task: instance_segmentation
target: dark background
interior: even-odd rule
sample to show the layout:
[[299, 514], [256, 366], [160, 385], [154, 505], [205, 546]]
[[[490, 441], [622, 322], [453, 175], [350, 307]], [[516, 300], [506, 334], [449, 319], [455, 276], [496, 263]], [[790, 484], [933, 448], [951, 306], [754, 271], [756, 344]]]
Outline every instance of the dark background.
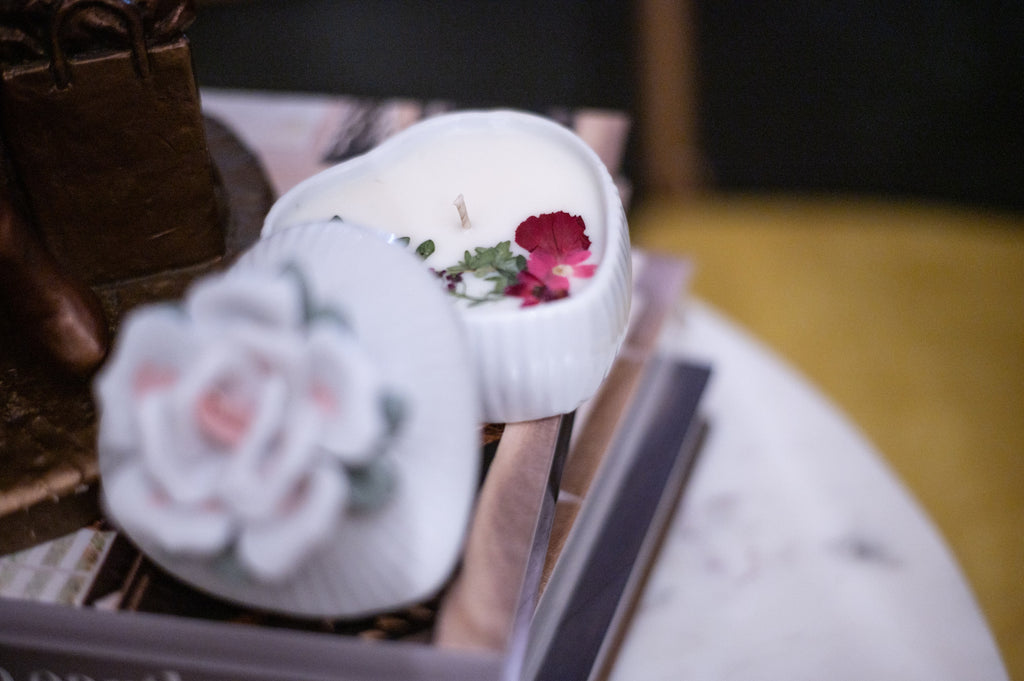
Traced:
[[697, 3], [702, 138], [717, 183], [734, 188], [841, 190], [924, 196], [965, 202], [1024, 208], [1024, 1], [866, 0], [839, 2], [800, 0], [764, 3], [735, 0], [713, 0]]
[[540, 109], [555, 105], [601, 104], [626, 109], [633, 107], [633, 83], [631, 8], [629, 2], [599, 0], [252, 0], [200, 7], [198, 19], [189, 32], [201, 84], [323, 91], [362, 95], [447, 99], [472, 105], [504, 105]]
[[[713, 186], [721, 189], [859, 193], [917, 197], [1024, 210], [1024, 1], [880, 0], [750, 2], [746, 0], [706, 0], [692, 4], [696, 40], [700, 146]], [[191, 30], [197, 73], [202, 85], [448, 99], [464, 105], [500, 105], [542, 110], [555, 106], [608, 106], [637, 112], [644, 104], [637, 89], [637, 34], [632, 3], [612, 0], [255, 0], [203, 6]], [[641, 151], [631, 146], [626, 169], [634, 167]]]

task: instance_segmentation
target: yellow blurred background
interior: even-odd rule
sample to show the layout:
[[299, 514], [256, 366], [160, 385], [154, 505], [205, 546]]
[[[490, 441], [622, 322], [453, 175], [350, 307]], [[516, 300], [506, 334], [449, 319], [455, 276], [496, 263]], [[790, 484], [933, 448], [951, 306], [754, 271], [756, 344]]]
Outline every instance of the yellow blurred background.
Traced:
[[[638, 94], [639, 182], [645, 189], [630, 216], [635, 245], [691, 257], [697, 266], [693, 292], [734, 318], [807, 376], [859, 426], [934, 521], [954, 553], [994, 633], [1011, 678], [1024, 679], [1024, 210], [1024, 159], [1005, 158], [1020, 141], [1024, 107], [1014, 130], [1001, 130], [1006, 119], [993, 118], [992, 127], [960, 132], [951, 128], [926, 151], [910, 147], [879, 158], [878, 175], [888, 172], [939, 190], [930, 199], [924, 191], [814, 191], [815, 177], [803, 178], [810, 191], [744, 190], [716, 183], [708, 142], [715, 143], [713, 114], [732, 115], [705, 105], [708, 73], [702, 64], [710, 37], [696, 35], [714, 4], [687, 1], [639, 0], [638, 9]], [[856, 99], [893, 87], [898, 111], [899, 87], [869, 82], [836, 98], [863, 109], [865, 137], [885, 134], [888, 110]], [[943, 27], [962, 34], [961, 47], [983, 55], [1001, 47], [987, 45], [970, 24]], [[831, 152], [836, 163], [857, 159], [857, 151], [823, 144], [819, 167], [828, 169]], [[907, 125], [953, 125], [950, 111], [937, 111], [938, 124], [908, 106]], [[956, 53], [937, 55], [933, 75], [940, 80], [949, 76], [938, 66], [970, 69]], [[794, 156], [752, 160], [764, 167], [763, 179], [772, 182], [771, 164], [807, 158], [803, 147]], [[733, 133], [749, 142], [792, 120], [770, 119], [765, 130]], [[974, 198], [1000, 195], [1006, 207], [954, 195], [959, 186], [973, 188]], [[994, 96], [974, 91], [951, 107], [990, 104]], [[962, 150], [982, 131], [989, 145], [976, 156]], [[823, 138], [801, 140], [790, 130], [779, 135], [813, 151]], [[947, 153], [965, 154], [938, 168], [931, 186], [930, 165]], [[1001, 102], [1021, 101], [1013, 82], [995, 82], [995, 87], [1011, 90]], [[941, 96], [924, 83], [915, 95], [924, 101]], [[800, 91], [808, 107], [821, 103], [819, 91]], [[1020, 25], [988, 29], [997, 42]], [[868, 164], [860, 181], [871, 188], [873, 167]], [[925, 42], [915, 54], [927, 65], [929, 45]], [[741, 89], [725, 105], [744, 106]], [[992, 174], [977, 171], [987, 160], [992, 155]], [[848, 77], [851, 66], [832, 66], [835, 72]], [[774, 108], [770, 90], [758, 103]], [[766, 74], [768, 81], [787, 83], [786, 76]], [[788, 55], [802, 46], [784, 45], [777, 49]], [[718, 33], [732, 36], [728, 17]], [[828, 45], [811, 54], [833, 55]], [[998, 113], [1012, 118], [1013, 104]], [[861, 56], [870, 65], [870, 45]]]

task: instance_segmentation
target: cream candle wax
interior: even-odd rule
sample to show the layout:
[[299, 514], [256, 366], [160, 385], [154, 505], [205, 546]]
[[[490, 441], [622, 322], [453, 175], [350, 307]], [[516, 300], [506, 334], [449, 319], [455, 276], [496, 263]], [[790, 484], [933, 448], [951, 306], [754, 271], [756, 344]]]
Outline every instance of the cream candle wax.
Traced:
[[484, 414], [488, 421], [519, 421], [570, 411], [592, 394], [604, 376], [621, 341], [629, 305], [628, 233], [619, 196], [606, 169], [586, 144], [566, 128], [539, 116], [510, 111], [445, 114], [412, 126], [369, 153], [313, 176], [281, 197], [265, 220], [264, 235], [295, 224], [338, 218], [405, 240], [441, 278], [460, 306], [481, 381]]

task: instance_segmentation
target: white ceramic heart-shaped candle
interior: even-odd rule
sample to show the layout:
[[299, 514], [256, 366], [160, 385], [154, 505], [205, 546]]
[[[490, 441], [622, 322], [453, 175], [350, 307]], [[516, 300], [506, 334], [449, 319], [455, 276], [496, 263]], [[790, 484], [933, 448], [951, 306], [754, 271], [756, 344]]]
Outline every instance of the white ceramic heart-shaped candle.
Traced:
[[548, 119], [528, 113], [502, 110], [442, 114], [409, 127], [368, 153], [317, 174], [285, 193], [267, 214], [263, 236], [300, 224], [334, 218], [368, 227], [416, 249], [452, 293], [453, 301], [460, 309], [479, 381], [483, 416], [487, 422], [525, 421], [572, 411], [594, 393], [606, 375], [623, 338], [629, 312], [631, 283], [628, 228], [621, 200], [609, 172], [591, 148], [570, 130]]

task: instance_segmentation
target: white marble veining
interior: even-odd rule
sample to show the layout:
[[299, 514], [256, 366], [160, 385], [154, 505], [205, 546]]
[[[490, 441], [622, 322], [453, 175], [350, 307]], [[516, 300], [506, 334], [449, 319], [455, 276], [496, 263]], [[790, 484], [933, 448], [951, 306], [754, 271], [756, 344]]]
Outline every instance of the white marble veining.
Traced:
[[944, 679], [1004, 679], [1008, 678], [990, 632], [952, 556], [937, 531], [864, 437], [819, 393], [775, 355], [699, 300], [677, 314], [663, 336], [663, 352], [712, 363], [715, 371], [704, 408], [712, 428], [611, 672], [613, 680], [809, 680], [938, 681]]

